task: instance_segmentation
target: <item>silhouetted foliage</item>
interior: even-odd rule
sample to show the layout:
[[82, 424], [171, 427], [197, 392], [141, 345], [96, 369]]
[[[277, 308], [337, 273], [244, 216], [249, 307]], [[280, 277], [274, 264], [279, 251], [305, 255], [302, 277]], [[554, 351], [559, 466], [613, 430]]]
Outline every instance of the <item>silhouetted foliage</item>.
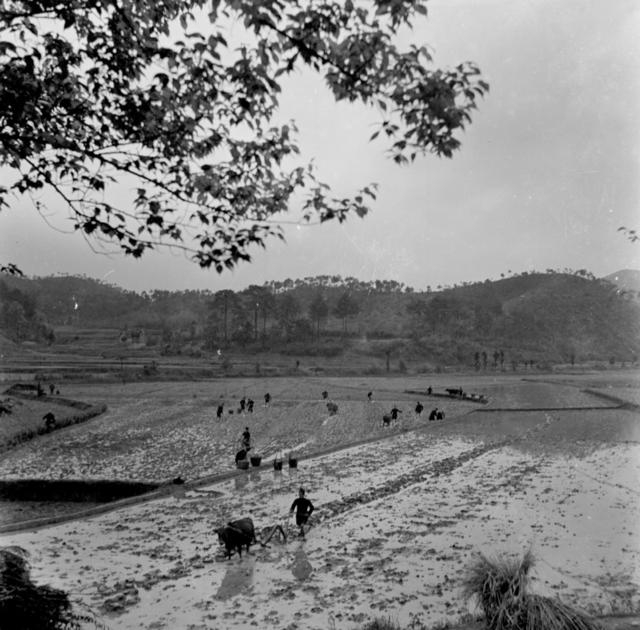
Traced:
[[[338, 2], [183, 0], [68, 0], [64, 2], [9, 0], [0, 9], [0, 162], [13, 176], [0, 187], [0, 207], [7, 206], [13, 194], [49, 190], [63, 200], [77, 229], [136, 257], [164, 245], [183, 250], [200, 266], [222, 271], [250, 258], [249, 249], [283, 233], [279, 224], [293, 200], [302, 197], [301, 210], [305, 221], [345, 220], [349, 214], [366, 215], [376, 186], [365, 186], [351, 197], [336, 198], [316, 176], [313, 165], [297, 163], [296, 124], [275, 122], [283, 77], [306, 66], [322, 75], [334, 98], [376, 107], [381, 117], [372, 137], [385, 138], [392, 161], [402, 164], [427, 151], [449, 158], [461, 143], [455, 136], [471, 121], [471, 112], [488, 89], [475, 65], [467, 61], [449, 70], [431, 68], [432, 57], [426, 45], [401, 51], [393, 44], [399, 29], [411, 25], [428, 11], [423, 0], [375, 0], [369, 3]], [[135, 191], [131, 199], [116, 206], [112, 187], [126, 178]], [[232, 24], [234, 41], [226, 40]]]

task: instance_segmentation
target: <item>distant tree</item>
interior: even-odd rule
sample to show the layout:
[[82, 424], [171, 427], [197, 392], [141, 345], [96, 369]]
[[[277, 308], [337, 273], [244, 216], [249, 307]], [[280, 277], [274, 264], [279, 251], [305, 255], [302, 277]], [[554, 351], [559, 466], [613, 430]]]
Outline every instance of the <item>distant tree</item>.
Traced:
[[252, 314], [252, 318], [254, 323], [253, 336], [254, 334], [254, 341], [258, 341], [258, 318], [260, 311], [260, 301], [264, 292], [267, 291], [265, 288], [257, 285], [251, 285], [241, 293], [241, 297], [244, 301], [245, 305]]
[[404, 345], [402, 341], [398, 340], [394, 340], [381, 343], [377, 348], [385, 357], [385, 367], [387, 372], [390, 372], [391, 366], [391, 358], [396, 355], [398, 351], [402, 349]]
[[317, 291], [309, 306], [309, 313], [310, 319], [314, 322], [316, 331], [316, 339], [319, 339], [320, 333], [321, 321], [326, 318], [329, 312], [329, 307], [321, 291]]
[[348, 318], [355, 316], [359, 313], [360, 307], [358, 303], [348, 291], [344, 291], [339, 297], [333, 311], [334, 315], [342, 320], [343, 324], [343, 333], [347, 334], [347, 322]]
[[303, 341], [312, 340], [314, 335], [314, 327], [312, 321], [304, 317], [298, 317], [292, 322], [291, 338], [297, 341]]
[[232, 342], [241, 346], [244, 347], [252, 341], [254, 332], [252, 324], [249, 320], [240, 321], [236, 322], [231, 338]]
[[229, 342], [229, 321], [231, 310], [236, 310], [240, 305], [239, 299], [235, 292], [228, 290], [220, 290], [214, 294], [213, 300], [210, 305], [210, 313], [222, 319], [222, 323], [223, 337], [225, 344]]
[[294, 324], [299, 317], [301, 312], [301, 308], [297, 299], [290, 293], [284, 293], [277, 296], [275, 308], [276, 310], [276, 316], [280, 324], [284, 331], [287, 340], [293, 336]]
[[2, 313], [2, 320], [3, 328], [9, 332], [10, 336], [14, 341], [19, 342], [25, 339], [28, 322], [23, 305], [17, 301], [10, 301], [3, 304]]

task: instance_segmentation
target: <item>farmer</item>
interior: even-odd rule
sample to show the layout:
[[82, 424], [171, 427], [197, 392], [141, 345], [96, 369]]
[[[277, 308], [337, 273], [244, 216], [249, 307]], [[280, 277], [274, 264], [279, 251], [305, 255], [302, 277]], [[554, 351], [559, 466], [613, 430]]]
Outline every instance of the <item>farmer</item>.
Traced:
[[445, 417], [445, 415], [444, 411], [440, 410], [437, 411], [436, 418], [438, 420], [443, 420]]
[[327, 399], [328, 397], [328, 392], [325, 390], [321, 393], [322, 399]]
[[437, 419], [438, 409], [437, 407], [430, 412], [429, 417], [429, 421], [433, 421]]
[[270, 403], [271, 399], [271, 397], [270, 393], [267, 393], [264, 395], [265, 407], [268, 407]]
[[245, 426], [245, 430], [242, 434], [242, 446], [245, 450], [249, 450], [250, 448], [250, 435], [249, 428]]
[[372, 400], [373, 391], [369, 391], [367, 395], [367, 398], [370, 403]]
[[55, 386], [52, 382], [49, 386], [50, 395], [54, 395], [55, 391]]
[[427, 390], [427, 393], [429, 396], [432, 395], [432, 388], [430, 385]]
[[217, 408], [216, 415], [216, 416], [219, 421], [222, 417], [224, 408], [224, 404], [222, 403], [220, 403]]
[[296, 523], [300, 529], [299, 537], [305, 538], [304, 529], [304, 525], [307, 523], [308, 519], [314, 510], [314, 506], [309, 499], [305, 498], [305, 492], [304, 488], [300, 488], [298, 497], [293, 502], [290, 509], [290, 514], [293, 514], [294, 510], [296, 511]]
[[243, 396], [240, 400], [240, 404], [239, 402], [240, 408], [240, 412], [244, 412], [246, 405], [246, 397]]
[[56, 421], [55, 415], [50, 411], [44, 415], [42, 419], [45, 421], [45, 428], [48, 430], [54, 427], [55, 427]]
[[254, 401], [253, 400], [249, 398], [247, 402], [247, 410], [249, 413], [253, 413], [254, 403]]
[[398, 414], [403, 412], [399, 409], [394, 405], [394, 406], [391, 410], [391, 417], [394, 421], [398, 419]]
[[421, 415], [422, 411], [423, 411], [424, 407], [421, 403], [422, 402], [417, 402], [415, 409], [415, 412], [417, 415]]

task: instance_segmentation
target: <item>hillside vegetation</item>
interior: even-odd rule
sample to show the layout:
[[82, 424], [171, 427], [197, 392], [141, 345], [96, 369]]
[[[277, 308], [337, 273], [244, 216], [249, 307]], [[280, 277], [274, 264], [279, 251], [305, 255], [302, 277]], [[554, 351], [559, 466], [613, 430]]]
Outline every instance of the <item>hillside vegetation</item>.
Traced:
[[83, 346], [105, 357], [136, 353], [146, 356], [220, 357], [232, 352], [235, 357], [246, 355], [248, 360], [264, 352], [294, 357], [337, 358], [367, 365], [367, 357], [388, 369], [435, 369], [446, 366], [466, 366], [481, 370], [591, 361], [636, 362], [640, 344], [640, 306], [634, 292], [624, 291], [607, 279], [597, 279], [587, 272], [548, 272], [528, 273], [419, 292], [394, 281], [361, 282], [356, 279], [330, 276], [271, 282], [239, 291], [157, 291], [137, 293], [85, 277], [67, 276], [32, 278], [0, 277], [0, 329], [6, 345], [30, 342], [55, 353]]

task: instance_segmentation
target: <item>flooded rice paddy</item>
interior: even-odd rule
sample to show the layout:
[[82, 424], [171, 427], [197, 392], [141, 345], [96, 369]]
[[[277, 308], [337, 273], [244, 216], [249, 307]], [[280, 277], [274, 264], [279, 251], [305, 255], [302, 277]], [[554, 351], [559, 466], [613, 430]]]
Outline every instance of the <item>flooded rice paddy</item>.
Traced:
[[[558, 394], [553, 383], [537, 383], [528, 391], [526, 382], [495, 382], [491, 404], [500, 409], [521, 404], [526, 413], [458, 411], [439, 424], [415, 417], [405, 421], [406, 433], [388, 434], [385, 439], [303, 460], [297, 469], [255, 469], [218, 484], [176, 487], [170, 496], [86, 519], [59, 524], [35, 531], [3, 535], [1, 543], [20, 545], [32, 553], [32, 578], [69, 590], [74, 599], [95, 610], [111, 628], [246, 628], [355, 629], [374, 616], [390, 617], [405, 625], [415, 618], [426, 624], [453, 622], [473, 608], [460, 594], [465, 568], [475, 554], [522, 553], [531, 547], [537, 560], [532, 589], [596, 613], [640, 608], [640, 429], [637, 411], [611, 408], [571, 384], [562, 383]], [[268, 547], [253, 546], [250, 553], [224, 560], [213, 528], [244, 515], [252, 517], [258, 531], [280, 523], [290, 532], [286, 544], [274, 538]], [[332, 430], [352, 439], [361, 437], [371, 409], [355, 395], [338, 405], [357, 417], [351, 427], [345, 410], [341, 425], [323, 415], [289, 437], [292, 446], [307, 443], [301, 450], [332, 444], [325, 436]], [[301, 485], [316, 507], [306, 539], [298, 539], [288, 510]], [[394, 402], [409, 412], [415, 397], [401, 396], [401, 383], [388, 382], [383, 405]], [[37, 469], [36, 459], [14, 457], [11, 463], [3, 465], [2, 472]], [[637, 392], [628, 383], [616, 388], [633, 399]], [[542, 405], [545, 387], [553, 404]], [[560, 407], [558, 411], [534, 411], [542, 406]], [[272, 427], [276, 435], [284, 434], [287, 427]], [[177, 446], [172, 458], [185, 457]], [[178, 470], [173, 461], [167, 461], [167, 469]], [[561, 410], [583, 405], [585, 410]]]

